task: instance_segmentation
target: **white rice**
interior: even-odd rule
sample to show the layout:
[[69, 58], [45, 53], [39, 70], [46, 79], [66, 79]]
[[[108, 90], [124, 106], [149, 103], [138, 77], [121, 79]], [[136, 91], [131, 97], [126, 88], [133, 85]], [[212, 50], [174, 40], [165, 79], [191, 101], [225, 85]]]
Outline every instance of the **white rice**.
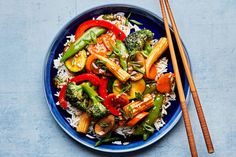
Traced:
[[154, 125], [156, 129], [156, 130], [160, 130], [160, 128], [162, 128], [165, 124], [164, 120], [162, 119], [164, 118], [158, 118], [154, 124]]
[[87, 137], [91, 139], [95, 139], [96, 137], [89, 135], [91, 134], [86, 134]]
[[134, 131], [132, 127], [126, 126], [122, 127], [118, 127], [115, 131], [117, 134], [121, 135], [125, 138], [127, 137], [125, 136], [131, 135], [133, 132]]
[[82, 113], [83, 112], [74, 107], [68, 102], [67, 101], [68, 106], [66, 110], [68, 114], [69, 113], [71, 116], [72, 117], [67, 117], [66, 119], [71, 126], [75, 128], [76, 128], [80, 120], [80, 116]]
[[67, 40], [65, 44], [64, 43], [64, 47], [68, 46], [75, 41], [75, 35], [71, 34], [70, 36], [66, 36]]
[[60, 53], [58, 58], [53, 60], [54, 64], [54, 66], [52, 66], [56, 69], [60, 69], [58, 68], [64, 65], [64, 63], [60, 62], [61, 57], [62, 59], [62, 54], [64, 53]]
[[164, 57], [160, 59], [159, 60], [156, 64], [157, 66], [156, 65], [157, 69], [157, 74], [155, 80], [157, 80], [163, 73], [167, 72], [168, 68], [167, 70], [168, 64], [168, 59], [165, 57]]
[[112, 143], [112, 144], [121, 145], [122, 145], [122, 142], [120, 141], [115, 141], [113, 142]]
[[167, 109], [171, 106], [171, 102], [169, 101], [174, 101], [176, 100], [176, 96], [174, 92], [170, 93], [172, 94], [166, 93], [165, 96], [164, 104], [162, 106], [161, 114], [161, 118], [158, 118], [154, 124], [154, 125], [156, 129], [157, 130], [158, 130], [165, 125], [165, 123], [163, 119], [164, 116], [167, 115]]

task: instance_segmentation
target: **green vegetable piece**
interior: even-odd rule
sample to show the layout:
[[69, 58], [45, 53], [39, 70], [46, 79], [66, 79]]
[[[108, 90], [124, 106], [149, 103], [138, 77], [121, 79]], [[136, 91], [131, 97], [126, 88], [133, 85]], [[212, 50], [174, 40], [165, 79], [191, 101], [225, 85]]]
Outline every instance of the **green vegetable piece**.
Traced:
[[108, 143], [113, 142], [121, 139], [118, 137], [110, 137], [112, 138], [108, 138], [102, 139], [96, 142], [95, 146], [99, 146], [104, 143]]
[[90, 31], [90, 35], [93, 42], [95, 45], [97, 42], [97, 37], [95, 33], [93, 32], [95, 31]]
[[150, 93], [152, 93], [156, 91], [156, 83], [152, 83], [150, 84], [146, 84], [146, 89], [145, 87], [144, 95]]
[[118, 40], [116, 40], [116, 52], [119, 52], [120, 62], [122, 68], [126, 71], [128, 70], [127, 60], [128, 56], [128, 51], [125, 45], [122, 41]]
[[125, 82], [127, 83], [121, 84], [122, 87], [120, 93], [124, 93], [130, 91], [130, 90], [132, 86], [130, 82]]
[[144, 95], [143, 94], [139, 92], [135, 92], [135, 98], [138, 100], [143, 101]]
[[143, 140], [145, 141], [149, 138], [150, 134], [148, 133], [144, 133], [143, 136]]
[[154, 133], [155, 129], [151, 126], [146, 123], [145, 124], [144, 122], [143, 127], [146, 131], [150, 133]]
[[141, 68], [137, 66], [134, 65], [132, 66], [134, 70], [141, 73], [142, 74], [146, 73], [145, 72], [145, 70], [142, 66]]
[[78, 85], [76, 85], [76, 84], [72, 82], [67, 85], [66, 94], [66, 100], [70, 102], [70, 104], [81, 109], [85, 110], [87, 109], [87, 105], [85, 104], [81, 105], [81, 103], [83, 100], [83, 91], [82, 86]]
[[101, 17], [105, 20], [114, 21], [115, 19], [114, 15], [112, 14], [106, 14]]
[[152, 48], [150, 44], [148, 43], [146, 43], [145, 48], [145, 49], [148, 53], [149, 54], [152, 50]]
[[136, 135], [143, 135], [143, 139], [146, 140], [150, 135], [151, 134], [155, 131], [154, 130], [153, 126], [155, 122], [161, 115], [161, 107], [163, 103], [164, 99], [164, 95], [158, 94], [155, 99], [154, 102], [154, 107], [150, 110], [148, 115], [144, 120], [141, 125], [139, 125], [135, 128], [134, 133]]
[[105, 128], [109, 126], [109, 124], [105, 122], [100, 122], [99, 125], [103, 128]]
[[83, 51], [80, 51], [74, 56], [70, 58], [65, 61], [65, 65], [69, 71], [70, 70], [72, 72], [78, 72], [82, 70], [85, 66], [87, 58], [87, 55], [85, 50], [81, 50]]
[[84, 92], [88, 94], [89, 97], [92, 101], [93, 102], [91, 106], [90, 105], [86, 111], [92, 115], [93, 115], [94, 118], [100, 118], [106, 115], [107, 115], [108, 111], [105, 106], [103, 106], [102, 102], [101, 104], [102, 99], [101, 99], [96, 91], [91, 87], [90, 86], [88, 82], [84, 83], [81, 84], [81, 85], [83, 89]]
[[131, 19], [129, 21], [139, 26], [142, 25], [143, 25], [143, 24], [135, 20]]
[[158, 94], [155, 99], [154, 102], [154, 106], [149, 113], [150, 114], [146, 117], [145, 122], [147, 124], [151, 126], [152, 126], [157, 119], [157, 118], [161, 116], [161, 107], [163, 103], [164, 99], [164, 95]]
[[128, 26], [130, 15], [131, 17], [131, 13], [130, 12], [126, 19], [125, 24], [127, 26]]
[[147, 57], [148, 57], [148, 56], [152, 50], [152, 48], [150, 44], [148, 42], [147, 44], [146, 42], [145, 47], [143, 51], [141, 51], [144, 56]]
[[86, 45], [89, 45], [87, 44], [93, 41], [93, 40], [91, 36], [91, 32], [93, 32], [96, 36], [97, 37], [106, 32], [106, 29], [102, 27], [93, 27], [88, 30], [79, 38], [72, 44], [70, 46], [66, 51], [62, 57], [60, 61], [60, 62], [64, 62], [65, 61], [70, 57], [74, 55], [79, 51], [83, 49]]
[[124, 42], [125, 42], [125, 44], [130, 54], [135, 54], [136, 51], [142, 51], [144, 48], [147, 41], [153, 39], [154, 35], [151, 30], [146, 29], [142, 29], [144, 30], [140, 30], [132, 33], [127, 36]]

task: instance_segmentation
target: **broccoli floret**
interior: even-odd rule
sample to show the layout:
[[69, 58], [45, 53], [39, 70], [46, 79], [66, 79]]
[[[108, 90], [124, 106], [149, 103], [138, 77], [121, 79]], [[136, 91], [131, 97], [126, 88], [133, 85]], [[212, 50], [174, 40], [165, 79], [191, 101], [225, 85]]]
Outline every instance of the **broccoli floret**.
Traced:
[[103, 106], [102, 102], [101, 104], [101, 99], [98, 95], [98, 94], [89, 84], [89, 83], [85, 82], [87, 83], [82, 83], [81, 85], [83, 89], [84, 92], [88, 94], [89, 98], [92, 100], [92, 104], [90, 105], [89, 106], [86, 111], [90, 114], [93, 115], [94, 118], [100, 118], [106, 115], [107, 115], [108, 111], [105, 106]]
[[66, 94], [66, 100], [70, 102], [70, 104], [74, 106], [83, 110], [86, 110], [87, 108], [87, 104], [88, 104], [86, 99], [84, 99], [83, 90], [81, 85], [77, 85], [74, 83], [70, 83], [67, 85]]
[[137, 32], [132, 33], [126, 37], [125, 41], [124, 41], [126, 46], [129, 51], [130, 52], [139, 51], [143, 50], [145, 45], [147, 41], [148, 40], [149, 40], [153, 39], [154, 35], [151, 30], [146, 29], [142, 29], [144, 30], [135, 31]]
[[[98, 94], [94, 89], [89, 82], [86, 82], [79, 85], [77, 85], [74, 83], [70, 83], [67, 85], [66, 94], [66, 100], [70, 102], [70, 104], [90, 114], [95, 118], [100, 118], [106, 115], [107, 115], [108, 111], [106, 108], [101, 102], [102, 101]], [[90, 98], [92, 102], [93, 103], [89, 103], [88, 97], [89, 98]]]

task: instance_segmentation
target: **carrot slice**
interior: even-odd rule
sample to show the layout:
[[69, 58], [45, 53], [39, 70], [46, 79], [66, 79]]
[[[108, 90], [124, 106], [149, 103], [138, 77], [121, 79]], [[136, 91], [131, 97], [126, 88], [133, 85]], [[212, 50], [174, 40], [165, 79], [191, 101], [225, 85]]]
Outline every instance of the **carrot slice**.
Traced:
[[111, 38], [113, 37], [109, 36], [111, 35], [105, 34], [101, 36], [103, 43], [109, 51], [112, 51], [113, 47], [112, 49], [112, 45], [115, 45], [115, 40]]
[[91, 54], [94, 53], [98, 53], [103, 55], [107, 53], [108, 51], [106, 47], [103, 43], [100, 43], [98, 42], [99, 40], [98, 41], [99, 37], [97, 40], [97, 44], [90, 44], [87, 49], [88, 49], [88, 50]]
[[174, 81], [173, 76], [174, 78], [174, 74], [172, 73], [165, 73], [167, 74], [163, 74], [157, 81], [156, 87], [159, 92], [162, 93], [170, 93], [172, 90], [173, 85]]
[[157, 72], [157, 66], [154, 64], [153, 64], [150, 69], [149, 74], [147, 77], [147, 78], [155, 80], [154, 79], [156, 78]]
[[127, 124], [127, 125], [132, 126], [134, 126], [136, 124], [150, 113], [148, 112], [142, 112], [140, 113], [130, 120]]

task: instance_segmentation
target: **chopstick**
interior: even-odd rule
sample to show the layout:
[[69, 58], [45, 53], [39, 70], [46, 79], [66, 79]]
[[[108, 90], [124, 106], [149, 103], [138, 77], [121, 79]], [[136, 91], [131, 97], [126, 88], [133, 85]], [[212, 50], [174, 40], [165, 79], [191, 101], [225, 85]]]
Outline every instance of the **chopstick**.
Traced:
[[214, 149], [211, 138], [208, 128], [205, 118], [203, 110], [201, 104], [198, 94], [193, 78], [191, 74], [190, 67], [189, 69], [187, 58], [185, 54], [186, 54], [182, 44], [178, 30], [175, 22], [174, 17], [171, 10], [168, 0], [164, 0], [166, 7], [172, 26], [177, 43], [179, 51], [181, 56], [185, 71], [190, 87], [190, 91], [191, 91], [195, 106], [199, 120], [203, 134], [205, 141], [207, 147], [208, 153], [214, 153]]
[[175, 76], [176, 80], [176, 83], [178, 91], [180, 102], [182, 110], [182, 113], [184, 121], [188, 139], [190, 149], [192, 157], [198, 157], [195, 141], [192, 129], [187, 107], [185, 97], [183, 88], [179, 71], [175, 53], [171, 35], [167, 19], [166, 12], [164, 6], [164, 4], [162, 0], [160, 0], [160, 4], [165, 28], [168, 41], [169, 45], [170, 54], [173, 66]]

